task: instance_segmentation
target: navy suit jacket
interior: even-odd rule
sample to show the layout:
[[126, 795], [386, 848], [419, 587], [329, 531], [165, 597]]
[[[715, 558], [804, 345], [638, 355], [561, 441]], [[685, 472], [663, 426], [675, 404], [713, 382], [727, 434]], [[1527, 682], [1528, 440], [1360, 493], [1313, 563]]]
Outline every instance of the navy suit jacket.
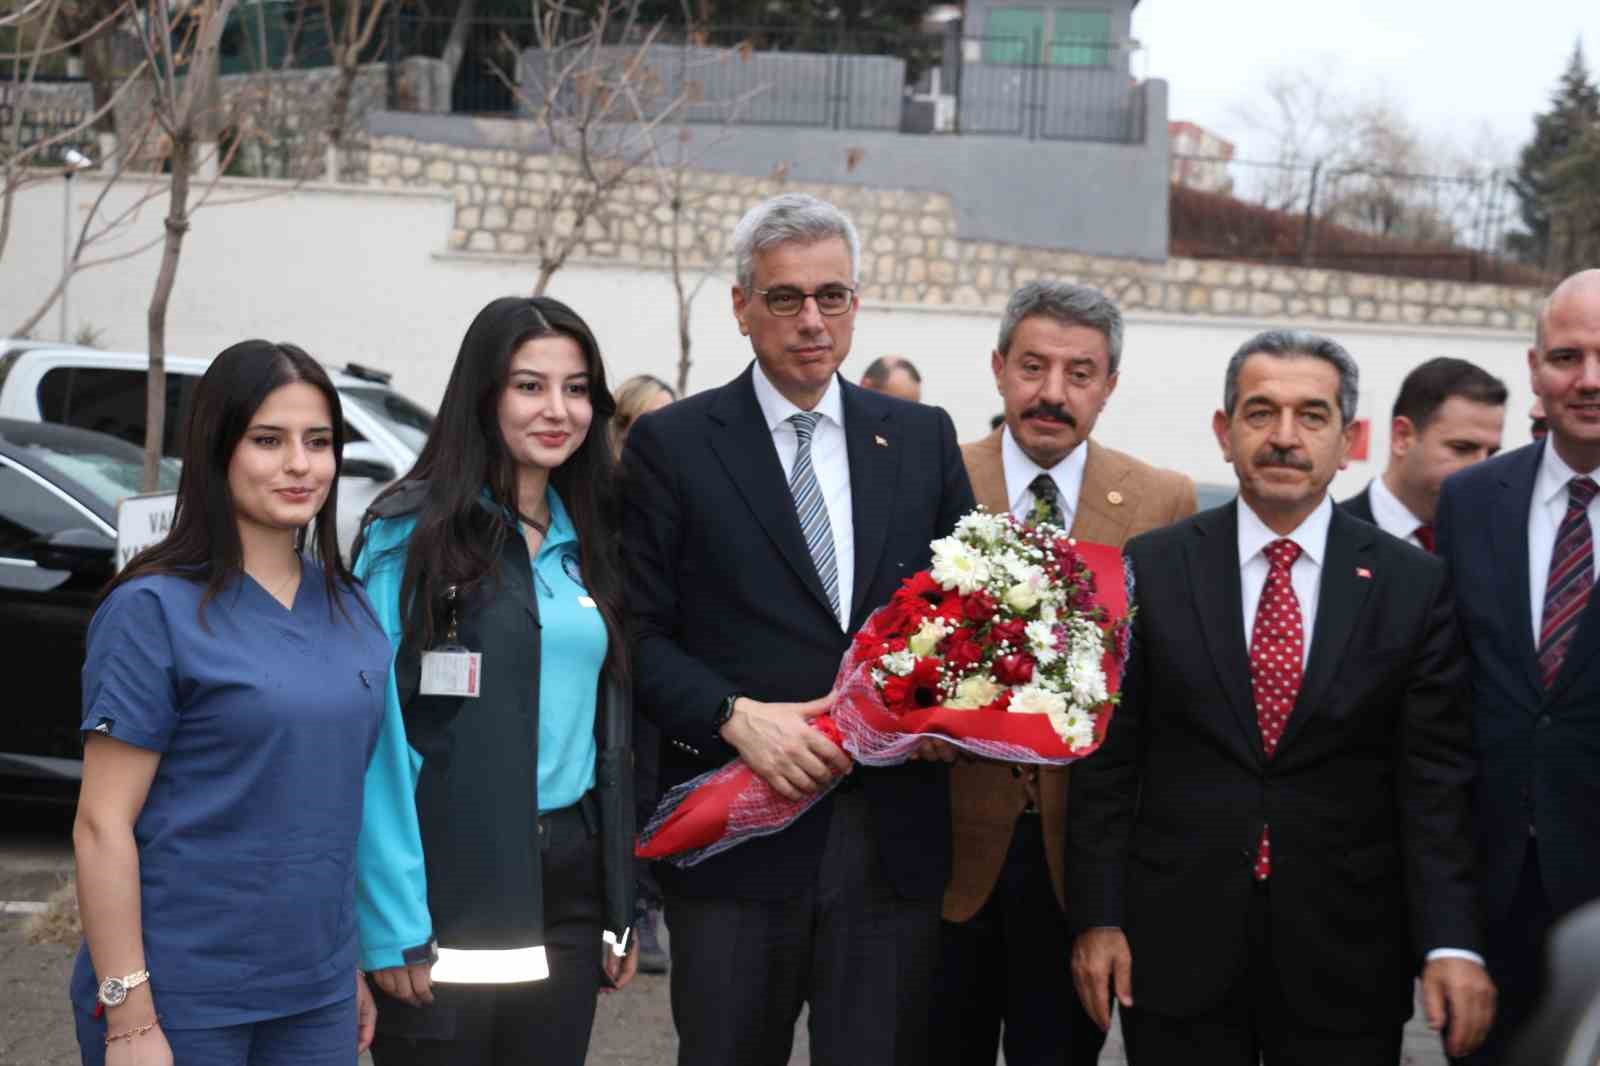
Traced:
[[1546, 444], [1539, 441], [1465, 469], [1445, 481], [1436, 523], [1436, 548], [1452, 570], [1463, 630], [1470, 648], [1472, 705], [1480, 774], [1474, 794], [1484, 872], [1486, 906], [1492, 919], [1505, 916], [1512, 901], [1533, 826], [1537, 829], [1539, 866], [1550, 902], [1558, 915], [1600, 896], [1600, 613], [1592, 592], [1556, 683], [1546, 692], [1540, 681], [1532, 629], [1528, 525], [1533, 491]]
[[[847, 632], [834, 616], [805, 543], [788, 484], [747, 370], [733, 381], [640, 418], [627, 437], [624, 537], [634, 635], [634, 671], [638, 710], [662, 731], [661, 784], [664, 791], [737, 755], [717, 735], [715, 717], [723, 699], [735, 691], [761, 701], [806, 701], [829, 693], [854, 631], [910, 576], [931, 564], [930, 542], [950, 534], [957, 520], [975, 506], [951, 418], [940, 408], [901, 401], [841, 381], [855, 540], [854, 588]], [[849, 785], [867, 792], [883, 871], [903, 898], [937, 898], [944, 890], [950, 867], [950, 815], [947, 767], [915, 762], [886, 769], [855, 768]], [[750, 841], [688, 869], [657, 865], [663, 887], [689, 895], [781, 900], [813, 888], [833, 802], [829, 797], [777, 835]]]
[[1370, 485], [1358, 494], [1336, 504], [1347, 513], [1371, 525], [1377, 525], [1371, 503], [1371, 489]]

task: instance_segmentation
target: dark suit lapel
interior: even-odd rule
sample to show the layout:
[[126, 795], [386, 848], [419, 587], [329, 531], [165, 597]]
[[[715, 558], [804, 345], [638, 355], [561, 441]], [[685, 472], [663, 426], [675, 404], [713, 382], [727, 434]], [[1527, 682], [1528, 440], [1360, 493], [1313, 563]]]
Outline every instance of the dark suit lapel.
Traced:
[[871, 392], [840, 380], [850, 476], [853, 514], [854, 560], [853, 594], [849, 614], [852, 630], [858, 625], [884, 550], [897, 486], [900, 462], [905, 443], [899, 433], [893, 404]]
[[1286, 725], [1279, 746], [1288, 744], [1310, 716], [1336, 676], [1346, 648], [1378, 575], [1373, 568], [1377, 529], [1335, 508], [1331, 519], [1319, 585], [1318, 604], [1309, 659], [1297, 702]]
[[[1532, 633], [1528, 531], [1534, 486], [1543, 456], [1543, 446], [1528, 449], [1521, 462], [1509, 466], [1500, 478], [1494, 505], [1485, 517], [1490, 527], [1492, 554], [1492, 571], [1499, 583], [1498, 601], [1504, 606], [1514, 658], [1519, 665], [1537, 701], [1544, 693], [1537, 662], [1537, 650]], [[1458, 580], [1471, 580], [1469, 575], [1458, 575]]]
[[1249, 672], [1248, 649], [1245, 642], [1238, 548], [1237, 502], [1197, 517], [1193, 536], [1188, 542], [1189, 587], [1193, 590], [1200, 627], [1220, 684], [1226, 695], [1245, 745], [1258, 761], [1264, 759], [1264, 750], [1255, 713]]
[[756, 519], [784, 559], [830, 616], [832, 610], [801, 530], [795, 508], [772, 437], [755, 396], [752, 380], [753, 364], [738, 378], [722, 388], [709, 413], [713, 424], [710, 440], [714, 451]]

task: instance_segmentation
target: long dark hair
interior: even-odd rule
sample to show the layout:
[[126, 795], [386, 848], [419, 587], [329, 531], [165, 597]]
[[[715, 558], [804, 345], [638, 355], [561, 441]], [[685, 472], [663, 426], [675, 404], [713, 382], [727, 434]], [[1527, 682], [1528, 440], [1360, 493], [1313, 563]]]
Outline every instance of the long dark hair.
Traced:
[[[609, 631], [606, 669], [619, 681], [627, 676], [621, 590], [618, 508], [607, 426], [615, 410], [598, 344], [583, 318], [565, 304], [550, 297], [504, 297], [487, 304], [474, 319], [463, 340], [430, 434], [409, 474], [379, 497], [380, 501], [408, 482], [426, 482], [426, 494], [409, 547], [401, 590], [406, 639], [415, 648], [431, 648], [444, 615], [446, 590], [454, 586], [464, 595], [484, 580], [498, 580], [500, 555], [512, 531], [509, 523], [486, 510], [480, 498], [485, 486], [498, 505], [513, 513], [517, 506], [517, 468], [503, 438], [499, 420], [499, 400], [508, 386], [511, 357], [528, 340], [551, 336], [567, 336], [581, 349], [586, 366], [593, 417], [582, 445], [550, 474], [550, 483], [562, 500], [578, 534], [582, 578]], [[374, 516], [369, 509], [361, 540]]]
[[337, 536], [337, 487], [346, 432], [338, 393], [324, 369], [304, 350], [292, 344], [247, 339], [224, 350], [214, 359], [194, 390], [192, 414], [183, 439], [182, 467], [172, 528], [166, 538], [136, 554], [102, 591], [102, 599], [120, 585], [145, 574], [175, 574], [207, 584], [200, 607], [203, 616], [205, 606], [243, 566], [243, 552], [229, 480], [229, 467], [235, 450], [262, 404], [273, 391], [288, 384], [305, 383], [322, 392], [332, 420], [335, 473], [326, 498], [310, 525], [297, 532], [296, 550], [305, 550], [308, 544], [322, 567], [329, 603], [346, 613], [337, 586], [354, 587], [354, 580], [340, 557]]

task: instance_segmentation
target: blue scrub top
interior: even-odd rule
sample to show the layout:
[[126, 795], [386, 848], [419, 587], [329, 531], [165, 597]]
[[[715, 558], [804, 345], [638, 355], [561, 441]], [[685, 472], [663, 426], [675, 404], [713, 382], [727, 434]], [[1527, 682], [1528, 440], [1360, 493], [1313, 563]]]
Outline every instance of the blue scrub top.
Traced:
[[534, 559], [533, 566], [540, 622], [539, 741], [537, 776], [538, 800], [541, 813], [573, 805], [595, 784], [597, 752], [595, 729], [598, 685], [609, 642], [604, 620], [582, 581], [581, 559], [575, 527], [554, 487], [546, 490], [551, 525]]
[[[171, 574], [141, 577], [117, 588], [98, 609], [91, 623], [83, 679], [84, 728], [163, 755], [133, 832], [139, 853], [143, 943], [156, 1009], [169, 1029], [222, 1027], [301, 1013], [353, 996], [357, 949], [354, 903], [354, 854], [361, 818], [364, 773], [380, 726], [392, 650], [359, 588], [339, 591], [344, 613], [328, 604], [321, 567], [306, 559], [292, 610], [242, 573], [205, 607], [203, 625], [196, 614], [205, 586]], [[80, 949], [70, 988], [76, 1010], [94, 1010], [95, 979], [86, 946]]]

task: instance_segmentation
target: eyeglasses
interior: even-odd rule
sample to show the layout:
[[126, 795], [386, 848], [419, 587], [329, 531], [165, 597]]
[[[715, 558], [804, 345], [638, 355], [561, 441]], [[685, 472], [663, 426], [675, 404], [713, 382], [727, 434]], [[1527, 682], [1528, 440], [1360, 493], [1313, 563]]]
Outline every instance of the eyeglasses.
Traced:
[[764, 298], [767, 308], [774, 316], [791, 317], [800, 313], [808, 297], [815, 299], [820, 314], [831, 317], [845, 314], [852, 308], [856, 290], [846, 285], [825, 285], [814, 292], [808, 292], [792, 287], [781, 287], [767, 290], [759, 289], [752, 290]]

